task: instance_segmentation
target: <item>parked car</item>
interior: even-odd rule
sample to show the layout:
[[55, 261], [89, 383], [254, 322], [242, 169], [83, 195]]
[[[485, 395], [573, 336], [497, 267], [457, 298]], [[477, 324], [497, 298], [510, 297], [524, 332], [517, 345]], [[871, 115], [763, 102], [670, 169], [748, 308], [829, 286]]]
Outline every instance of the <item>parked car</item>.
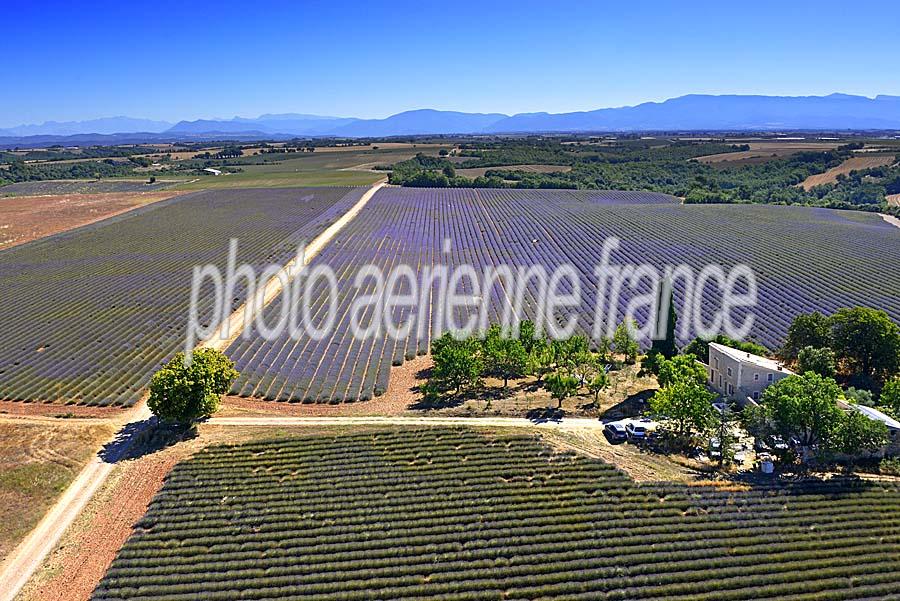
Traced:
[[652, 420], [644, 418], [639, 420], [631, 420], [626, 425], [626, 432], [629, 439], [634, 440], [644, 440], [648, 439], [654, 435], [658, 424]]
[[610, 422], [604, 425], [604, 434], [610, 442], [619, 442], [627, 440], [628, 436], [626, 426], [628, 422], [625, 420], [620, 421]]

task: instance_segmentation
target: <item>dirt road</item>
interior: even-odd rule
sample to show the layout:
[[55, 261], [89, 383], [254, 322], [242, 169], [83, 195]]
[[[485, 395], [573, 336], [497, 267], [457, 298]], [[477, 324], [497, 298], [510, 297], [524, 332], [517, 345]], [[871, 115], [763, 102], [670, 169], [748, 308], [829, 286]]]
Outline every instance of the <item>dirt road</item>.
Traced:
[[400, 416], [380, 417], [376, 416], [344, 417], [245, 417], [211, 418], [207, 423], [220, 426], [253, 426], [292, 427], [334, 425], [374, 425], [397, 426], [447, 426], [506, 427], [566, 429], [602, 429], [604, 424], [597, 419], [579, 418], [565, 418], [561, 420], [532, 420], [525, 418], [503, 417], [448, 417]]

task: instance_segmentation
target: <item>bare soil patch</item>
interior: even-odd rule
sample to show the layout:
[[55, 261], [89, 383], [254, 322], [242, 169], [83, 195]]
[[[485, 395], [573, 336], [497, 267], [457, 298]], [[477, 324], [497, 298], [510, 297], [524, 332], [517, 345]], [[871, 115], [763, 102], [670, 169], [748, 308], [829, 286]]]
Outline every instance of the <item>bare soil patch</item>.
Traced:
[[0, 557], [5, 557], [40, 520], [56, 499], [74, 479], [81, 469], [113, 433], [115, 427], [109, 423], [20, 423], [10, 420], [0, 421]]
[[0, 250], [107, 218], [141, 206], [173, 197], [179, 193], [170, 191], [129, 193], [68, 194], [45, 196], [22, 196], [0, 199]]
[[823, 173], [811, 175], [799, 185], [808, 191], [816, 186], [835, 183], [839, 175], [849, 175], [852, 171], [856, 171], [884, 166], [893, 164], [896, 160], [895, 155], [875, 155], [873, 156], [857, 156], [849, 158], [839, 165], [830, 169]]
[[488, 170], [523, 171], [531, 173], [541, 173], [568, 172], [572, 170], [571, 166], [539, 164], [531, 164], [527, 165], [514, 165], [494, 167], [469, 168], [456, 170], [457, 175], [470, 178], [483, 177]]
[[900, 206], [900, 194], [894, 194], [886, 196], [886, 198], [888, 205], [893, 206]]

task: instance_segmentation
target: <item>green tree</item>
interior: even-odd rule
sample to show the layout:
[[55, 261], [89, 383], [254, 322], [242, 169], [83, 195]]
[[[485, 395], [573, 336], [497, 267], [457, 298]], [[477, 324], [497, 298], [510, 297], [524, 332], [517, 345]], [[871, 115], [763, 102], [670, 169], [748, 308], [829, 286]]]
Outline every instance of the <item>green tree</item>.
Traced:
[[528, 365], [528, 356], [522, 343], [519, 339], [504, 335], [500, 327], [495, 325], [488, 330], [484, 340], [484, 364], [485, 372], [503, 379], [503, 387], [507, 389], [509, 378], [519, 378], [525, 375]]
[[446, 388], [454, 390], [454, 394], [459, 394], [465, 388], [473, 387], [478, 385], [483, 371], [483, 360], [481, 354], [480, 341], [472, 337], [460, 339], [448, 332], [432, 342], [431, 351], [434, 367], [432, 373], [434, 379]]
[[565, 371], [570, 374], [574, 372], [578, 363], [584, 359], [585, 354], [589, 353], [589, 345], [587, 340], [584, 336], [576, 335], [568, 338], [551, 340], [550, 343], [556, 369]]
[[524, 320], [519, 323], [518, 332], [518, 338], [521, 342], [527, 354], [531, 354], [534, 349], [535, 345], [542, 341], [542, 337], [540, 336], [534, 323], [529, 320]]
[[705, 368], [698, 362], [696, 357], [690, 353], [686, 355], [679, 355], [667, 360], [661, 360], [659, 368], [658, 379], [660, 386], [665, 387], [681, 382], [700, 387], [705, 387], [708, 375]]
[[797, 360], [799, 373], [804, 373], [808, 371], [813, 372], [823, 377], [834, 377], [836, 372], [836, 359], [833, 350], [829, 348], [817, 348], [810, 346], [806, 346], [799, 352]]
[[683, 348], [683, 354], [692, 354], [704, 361], [708, 361], [709, 353], [709, 344], [712, 342], [742, 351], [762, 356], [764, 356], [769, 352], [766, 348], [756, 343], [748, 341], [740, 341], [732, 339], [724, 335], [718, 335], [710, 340], [706, 340], [698, 337]]
[[[726, 404], [721, 412], [716, 410], [713, 414], [713, 425], [710, 432], [718, 445], [719, 456], [717, 460], [720, 467], [725, 463], [729, 463], [733, 461], [734, 457], [734, 446], [738, 439], [733, 428], [737, 422], [736, 416]], [[711, 450], [713, 441], [711, 438], [710, 443]]]
[[854, 456], [864, 451], [875, 451], [884, 445], [888, 439], [888, 431], [886, 425], [880, 421], [870, 419], [857, 411], [851, 410], [844, 414], [838, 429], [834, 446], [837, 451]]
[[537, 378], [538, 383], [542, 382], [545, 375], [551, 371], [554, 363], [554, 355], [550, 344], [543, 340], [537, 340], [532, 347], [531, 351], [528, 356], [528, 371]]
[[795, 317], [789, 328], [784, 344], [780, 352], [781, 358], [792, 361], [797, 359], [801, 350], [808, 346], [816, 348], [827, 348], [832, 346], [831, 320], [820, 312], [816, 311], [809, 314], [802, 314]]
[[850, 385], [844, 392], [844, 396], [847, 401], [856, 404], [871, 406], [874, 398], [871, 391], [864, 389], [858, 389]]
[[834, 379], [824, 378], [810, 371], [801, 375], [792, 375], [777, 382], [764, 389], [761, 406], [764, 416], [778, 435], [786, 442], [797, 441], [798, 446], [821, 453], [827, 452], [833, 448], [836, 441], [836, 435], [843, 417], [843, 413], [836, 403], [841, 392]]
[[887, 408], [896, 416], [900, 416], [900, 377], [895, 377], [887, 382], [882, 389], [879, 399], [879, 404]]
[[839, 309], [832, 317], [833, 348], [841, 361], [845, 363], [851, 372], [876, 381], [881, 381], [897, 373], [900, 368], [900, 329], [884, 311], [863, 307]]
[[640, 351], [639, 345], [632, 333], [638, 329], [634, 322], [622, 322], [617, 328], [614, 334], [612, 343], [616, 352], [624, 356], [626, 363], [633, 364], [637, 357]]
[[603, 364], [600, 360], [599, 356], [587, 349], [577, 352], [573, 360], [573, 373], [579, 378], [580, 386], [585, 386], [594, 376], [600, 372], [605, 372]]
[[198, 349], [192, 353], [192, 361], [186, 366], [184, 353], [179, 353], [151, 377], [149, 388], [148, 406], [152, 413], [162, 420], [180, 423], [188, 423], [195, 420], [211, 416], [218, 408], [220, 398], [230, 387], [239, 374], [234, 368], [234, 364], [221, 352], [213, 349]]
[[606, 371], [601, 369], [590, 379], [587, 385], [589, 392], [593, 395], [595, 406], [599, 401], [599, 396], [602, 391], [609, 387], [610, 383], [609, 376]]
[[712, 405], [715, 395], [707, 391], [705, 387], [699, 386], [688, 380], [677, 380], [659, 390], [649, 400], [650, 410], [658, 418], [670, 424], [678, 439], [685, 441], [691, 434], [706, 432], [713, 424], [715, 409]]
[[577, 393], [579, 383], [577, 378], [560, 372], [555, 372], [546, 377], [544, 384], [544, 388], [550, 392], [552, 398], [558, 401], [557, 409], [562, 408], [563, 401]]

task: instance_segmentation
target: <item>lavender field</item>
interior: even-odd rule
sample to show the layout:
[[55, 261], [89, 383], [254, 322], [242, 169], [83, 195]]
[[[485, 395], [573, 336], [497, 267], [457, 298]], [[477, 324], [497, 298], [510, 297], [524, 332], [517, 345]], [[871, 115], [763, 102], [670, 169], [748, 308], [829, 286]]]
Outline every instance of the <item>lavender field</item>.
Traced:
[[[239, 261], [261, 266], [272, 262], [283, 263], [293, 256], [299, 243], [312, 239], [357, 201], [363, 190], [356, 188], [209, 191], [181, 196], [107, 220], [0, 252], [0, 399], [130, 405], [139, 399], [150, 375], [184, 345], [193, 266], [214, 263], [224, 270], [230, 237], [240, 238]], [[212, 311], [212, 295], [203, 295], [199, 309], [201, 320], [208, 320]], [[231, 305], [236, 308], [243, 299], [241, 287]]]
[[[873, 214], [801, 207], [745, 205], [681, 205], [666, 196], [632, 193], [547, 190], [408, 189], [388, 188], [379, 192], [361, 213], [312, 263], [330, 265], [340, 277], [337, 328], [324, 339], [239, 340], [227, 351], [243, 374], [232, 391], [243, 396], [289, 401], [336, 402], [371, 398], [386, 389], [391, 365], [427, 352], [430, 340], [429, 328], [396, 342], [383, 335], [362, 342], [350, 336], [350, 308], [359, 291], [353, 285], [352, 276], [360, 266], [371, 263], [385, 269], [407, 263], [419, 273], [438, 262], [452, 265], [543, 265], [550, 269], [563, 262], [578, 267], [585, 294], [578, 312], [580, 329], [589, 335], [593, 331], [596, 279], [592, 273], [604, 239], [613, 235], [622, 239], [622, 248], [612, 255], [615, 263], [686, 264], [699, 269], [711, 261], [727, 266], [747, 262], [758, 276], [760, 300], [751, 337], [771, 348], [779, 345], [793, 316], [816, 309], [829, 313], [842, 306], [865, 305], [883, 309], [900, 321], [900, 232]], [[508, 301], [494, 290], [489, 311], [495, 319]], [[399, 308], [394, 315], [397, 324], [409, 320], [409, 310]], [[703, 309], [706, 317], [717, 307], [711, 293]], [[683, 286], [676, 280], [675, 305], [682, 306]], [[269, 307], [270, 323], [281, 306], [278, 300]], [[630, 297], [622, 294], [618, 308], [621, 317]], [[525, 313], [530, 318], [534, 299], [526, 298]], [[444, 255], [442, 245], [448, 237], [452, 242], [451, 252]], [[421, 314], [433, 316], [434, 306], [420, 307]], [[313, 309], [323, 313], [324, 295]], [[685, 343], [694, 333], [679, 337]]]

